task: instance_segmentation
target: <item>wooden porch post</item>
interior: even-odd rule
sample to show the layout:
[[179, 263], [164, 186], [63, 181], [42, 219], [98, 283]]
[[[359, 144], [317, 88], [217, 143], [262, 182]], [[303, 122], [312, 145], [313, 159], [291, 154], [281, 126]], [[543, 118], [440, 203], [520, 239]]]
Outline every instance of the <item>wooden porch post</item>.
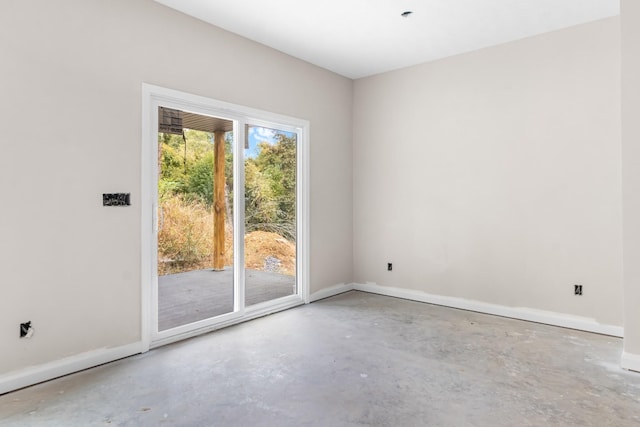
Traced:
[[225, 195], [225, 131], [220, 130], [214, 132], [214, 191], [213, 210], [214, 231], [213, 254], [213, 270], [220, 271], [224, 270], [225, 250], [225, 214], [226, 210]]

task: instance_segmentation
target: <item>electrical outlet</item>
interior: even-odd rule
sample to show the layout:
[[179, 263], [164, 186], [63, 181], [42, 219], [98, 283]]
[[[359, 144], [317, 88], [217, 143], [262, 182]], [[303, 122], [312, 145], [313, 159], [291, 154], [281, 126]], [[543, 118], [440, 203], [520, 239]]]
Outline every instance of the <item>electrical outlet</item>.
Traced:
[[131, 206], [130, 197], [130, 193], [103, 193], [103, 206]]
[[29, 322], [21, 323], [20, 326], [20, 338], [29, 338], [33, 335], [33, 330], [31, 325], [31, 321], [27, 321]]
[[577, 295], [582, 295], [582, 285], [574, 285], [574, 294]]
[[392, 263], [388, 263], [387, 265], [387, 269], [388, 271], [392, 271]]

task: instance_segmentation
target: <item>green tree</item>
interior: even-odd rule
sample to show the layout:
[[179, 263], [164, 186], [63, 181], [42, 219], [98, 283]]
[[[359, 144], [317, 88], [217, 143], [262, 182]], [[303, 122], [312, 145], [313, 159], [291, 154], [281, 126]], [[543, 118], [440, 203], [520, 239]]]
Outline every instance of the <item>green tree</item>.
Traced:
[[213, 202], [213, 175], [214, 153], [210, 151], [205, 154], [193, 164], [188, 174], [188, 181], [186, 190], [189, 198], [192, 199], [198, 199], [210, 207]]
[[247, 229], [256, 229], [275, 232], [291, 240], [295, 240], [296, 182], [296, 137], [283, 134], [277, 134], [275, 145], [264, 142], [259, 144], [260, 151], [256, 157], [247, 159], [245, 163], [245, 202], [247, 213]]
[[[185, 129], [184, 136], [159, 133], [159, 148], [161, 154], [159, 184], [159, 194], [161, 199], [177, 195], [183, 195], [188, 200], [199, 200], [211, 204], [211, 191], [213, 177], [212, 173], [213, 157], [213, 135], [207, 132]], [[208, 172], [210, 177], [205, 177]]]

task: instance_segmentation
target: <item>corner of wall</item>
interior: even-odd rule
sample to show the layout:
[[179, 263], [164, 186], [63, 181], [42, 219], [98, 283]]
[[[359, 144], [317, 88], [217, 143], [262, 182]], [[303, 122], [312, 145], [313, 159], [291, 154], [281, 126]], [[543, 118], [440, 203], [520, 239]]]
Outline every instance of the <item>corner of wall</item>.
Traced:
[[624, 369], [639, 372], [640, 374], [640, 354], [635, 354], [623, 352], [621, 359], [621, 367]]
[[350, 291], [354, 289], [354, 283], [341, 283], [325, 288], [321, 289], [311, 294], [309, 301], [314, 302]]
[[640, 113], [640, 60], [637, 54], [640, 44], [640, 2], [633, 0], [621, 0], [622, 90], [622, 177], [623, 199], [623, 242], [624, 286], [624, 316], [625, 334], [624, 345], [625, 351], [622, 358], [622, 364], [624, 368], [640, 371], [640, 313], [638, 305], [640, 298], [640, 267], [638, 261], [640, 257], [640, 125], [637, 118]]

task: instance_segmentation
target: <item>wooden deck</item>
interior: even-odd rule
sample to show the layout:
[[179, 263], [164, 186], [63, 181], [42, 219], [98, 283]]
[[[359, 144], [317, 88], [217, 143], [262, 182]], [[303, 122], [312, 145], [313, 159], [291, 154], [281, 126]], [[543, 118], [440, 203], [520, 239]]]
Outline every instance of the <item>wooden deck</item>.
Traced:
[[[233, 311], [233, 269], [229, 267], [222, 271], [199, 270], [162, 276], [158, 277], [158, 327], [161, 331], [213, 317]], [[245, 270], [245, 302], [247, 306], [294, 294], [295, 290], [295, 277], [274, 273], [251, 270]]]

